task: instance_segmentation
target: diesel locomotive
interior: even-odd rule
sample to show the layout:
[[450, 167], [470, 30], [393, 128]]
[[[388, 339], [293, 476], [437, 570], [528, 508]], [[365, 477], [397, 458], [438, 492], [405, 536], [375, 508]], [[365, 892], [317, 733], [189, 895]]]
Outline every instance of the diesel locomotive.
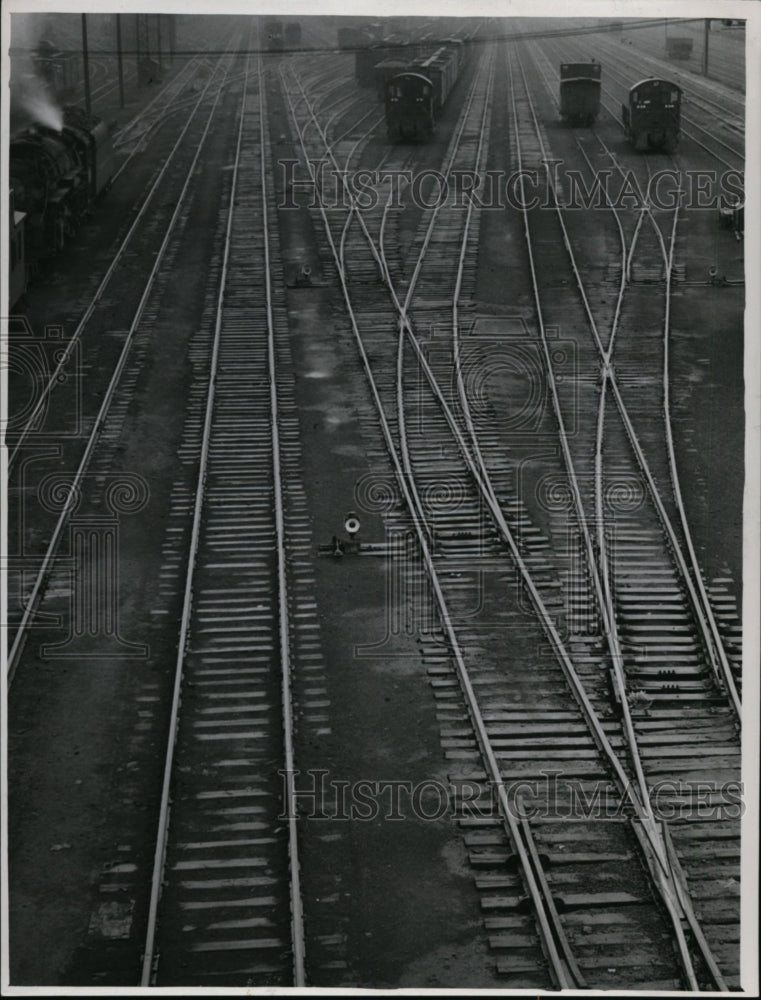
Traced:
[[655, 149], [670, 153], [675, 151], [679, 140], [682, 89], [672, 82], [660, 79], [649, 78], [640, 81], [630, 88], [627, 104], [622, 104], [622, 117], [625, 133], [637, 151]]
[[429, 54], [416, 57], [401, 71], [387, 77], [384, 81], [385, 117], [389, 140], [430, 141], [443, 108], [465, 65], [467, 46], [460, 38], [446, 41]]

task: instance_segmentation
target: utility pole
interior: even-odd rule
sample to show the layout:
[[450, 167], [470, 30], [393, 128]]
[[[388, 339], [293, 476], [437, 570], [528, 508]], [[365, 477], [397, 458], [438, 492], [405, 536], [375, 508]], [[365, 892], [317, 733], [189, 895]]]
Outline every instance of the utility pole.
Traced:
[[121, 16], [118, 12], [116, 15], [116, 37], [118, 64], [119, 96], [120, 94], [120, 108], [125, 106], [124, 93], [123, 62], [121, 24]]
[[87, 32], [86, 14], [82, 12], [81, 17], [82, 39], [83, 63], [85, 97], [85, 105], [88, 115], [91, 114], [91, 99], [89, 73], [88, 47]]
[[161, 73], [162, 52], [161, 37], [161, 20], [162, 16], [160, 13], [156, 15], [157, 27], [157, 60], [159, 73]]
[[708, 65], [709, 43], [710, 29], [711, 19], [707, 18], [706, 17], [704, 25], [704, 39], [703, 62], [703, 75], [708, 76]]

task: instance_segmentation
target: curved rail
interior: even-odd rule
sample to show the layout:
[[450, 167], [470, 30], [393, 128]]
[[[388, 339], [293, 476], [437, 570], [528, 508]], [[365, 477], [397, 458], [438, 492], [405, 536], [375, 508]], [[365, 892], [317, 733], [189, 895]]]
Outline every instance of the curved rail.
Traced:
[[[647, 461], [620, 391], [611, 358], [612, 347], [604, 348], [578, 271], [562, 217], [562, 212], [555, 198], [557, 210], [563, 227], [565, 245], [573, 263], [577, 284], [603, 368], [607, 374], [620, 416], [642, 472], [645, 476], [650, 494], [670, 543], [670, 547], [688, 591], [694, 612], [713, 671], [720, 684], [724, 686], [737, 719], [741, 718], [742, 711], [741, 702], [724, 647], [704, 585], [680, 492], [677, 486], [675, 499], [690, 561], [691, 572]], [[670, 304], [671, 270], [674, 243], [668, 252], [659, 229], [646, 204], [640, 211], [640, 221], [647, 213], [656, 228], [663, 255], [667, 279], [668, 300]], [[618, 170], [623, 174], [617, 159], [598, 136], [599, 141]], [[675, 465], [670, 462], [670, 476], [678, 478]], [[608, 207], [613, 207], [606, 192]], [[667, 423], [670, 423], [670, 414], [666, 412]], [[631, 253], [627, 259], [627, 268], [631, 261]], [[548, 183], [553, 184], [548, 170]], [[669, 337], [666, 330], [663, 337]]]
[[[502, 816], [508, 830], [511, 841], [515, 843], [547, 949], [561, 988], [570, 988], [571, 984], [564, 961], [560, 956], [546, 911], [538, 880], [510, 805], [499, 768], [478, 703], [438, 577], [429, 543], [430, 528], [426, 525], [424, 513], [410, 488], [409, 480], [401, 463], [370, 361], [366, 352], [351, 300], [343, 261], [335, 243], [323, 204], [320, 199], [319, 208], [339, 276], [344, 300], [389, 455], [393, 464], [397, 480], [410, 514], [433, 591], [440, 619], [457, 666], [457, 671], [467, 702], [470, 715], [489, 774], [497, 791]], [[284, 88], [305, 161], [309, 163], [308, 153], [303, 142], [303, 130], [299, 128], [290, 96]]]

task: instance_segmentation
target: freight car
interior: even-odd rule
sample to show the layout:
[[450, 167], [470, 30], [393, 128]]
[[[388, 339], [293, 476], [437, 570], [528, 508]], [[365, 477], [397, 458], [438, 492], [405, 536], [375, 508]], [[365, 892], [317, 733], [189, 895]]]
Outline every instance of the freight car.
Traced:
[[388, 136], [391, 141], [406, 140], [428, 141], [432, 137], [436, 123], [465, 63], [465, 47], [462, 40], [450, 40], [438, 48], [430, 55], [414, 59], [405, 70], [387, 80], [385, 87], [385, 114]]
[[110, 132], [101, 120], [76, 107], [64, 108], [64, 126], [60, 132], [40, 125], [33, 126], [14, 136], [9, 145], [9, 172], [16, 208], [26, 214], [25, 225], [26, 262], [33, 267], [37, 262], [57, 253], [91, 211], [96, 200], [110, 184], [114, 173], [116, 159]]
[[419, 51], [417, 47], [400, 38], [386, 36], [381, 40], [362, 46], [355, 51], [355, 79], [361, 87], [377, 87], [376, 67], [381, 63], [390, 60], [397, 60], [406, 65], [412, 61]]
[[622, 116], [625, 133], [637, 150], [658, 149], [668, 152], [674, 152], [678, 143], [680, 129], [681, 87], [669, 81], [649, 77], [637, 83], [630, 89], [627, 104], [622, 105]]
[[297, 22], [291, 22], [286, 25], [285, 30], [285, 45], [287, 49], [292, 49], [300, 47], [301, 43], [301, 25]]
[[595, 61], [587, 63], [562, 63], [560, 69], [560, 117], [573, 125], [591, 125], [596, 120], [600, 106], [601, 76], [601, 65]]
[[282, 51], [284, 47], [284, 33], [282, 21], [275, 19], [268, 19], [264, 25], [264, 35], [266, 48], [270, 51]]
[[46, 86], [51, 95], [63, 101], [71, 97], [82, 83], [83, 77], [83, 67], [82, 56], [79, 51], [71, 51], [65, 52], [58, 49], [50, 41], [43, 39], [39, 43], [32, 60], [35, 72], [38, 78], [44, 80]]
[[338, 48], [343, 51], [350, 50], [354, 50], [369, 44], [372, 40], [368, 31], [363, 27], [350, 26], [337, 28], [337, 38]]

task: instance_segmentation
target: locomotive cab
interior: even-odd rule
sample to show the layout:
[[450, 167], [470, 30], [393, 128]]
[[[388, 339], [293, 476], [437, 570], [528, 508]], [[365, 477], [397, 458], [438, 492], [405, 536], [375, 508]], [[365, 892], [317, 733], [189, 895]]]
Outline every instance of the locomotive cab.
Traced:
[[386, 116], [389, 135], [392, 140], [399, 139], [427, 141], [433, 133], [434, 109], [434, 85], [430, 78], [419, 73], [405, 72], [392, 77], [386, 84]]
[[681, 88], [673, 82], [657, 79], [645, 79], [634, 85], [629, 92], [628, 104], [622, 106], [622, 118], [625, 132], [637, 151], [656, 149], [666, 152], [674, 152], [678, 143], [680, 128]]

